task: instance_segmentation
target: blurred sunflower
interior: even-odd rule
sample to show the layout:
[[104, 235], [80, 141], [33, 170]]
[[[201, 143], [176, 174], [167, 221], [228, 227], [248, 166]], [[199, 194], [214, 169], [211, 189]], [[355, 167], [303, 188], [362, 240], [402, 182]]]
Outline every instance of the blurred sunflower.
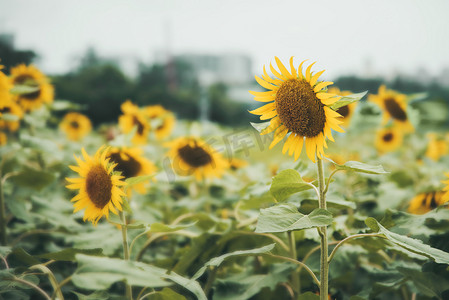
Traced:
[[[338, 108], [336, 112], [340, 114], [342, 117], [342, 119], [340, 119], [343, 123], [342, 122], [341, 126], [347, 128], [354, 113], [357, 106], [358, 102], [355, 102], [348, 105]], [[328, 93], [335, 94], [341, 96], [345, 96], [353, 94], [349, 91], [340, 91], [340, 89], [336, 87], [331, 87], [328, 89]]]
[[229, 165], [231, 169], [231, 170], [235, 170], [240, 169], [248, 165], [248, 162], [246, 160], [240, 159], [234, 157], [230, 159]]
[[121, 109], [124, 115], [119, 116], [119, 126], [122, 132], [126, 134], [130, 132], [135, 126], [137, 130], [132, 140], [133, 144], [146, 144], [148, 136], [151, 127], [144, 114], [138, 107], [129, 100], [128, 100], [121, 105]]
[[373, 102], [380, 106], [384, 112], [383, 117], [383, 125], [385, 125], [391, 118], [396, 126], [404, 132], [414, 132], [414, 127], [410, 122], [408, 118], [406, 110], [407, 110], [406, 95], [397, 92], [393, 90], [386, 89], [385, 85], [380, 85], [377, 95], [369, 95], [368, 100]]
[[70, 201], [74, 202], [74, 213], [85, 208], [83, 220], [91, 221], [95, 226], [103, 215], [109, 217], [109, 210], [117, 215], [117, 209], [122, 212], [122, 205], [123, 201], [122, 196], [126, 196], [121, 187], [127, 184], [121, 180], [124, 176], [116, 175], [114, 171], [116, 164], [110, 163], [107, 157], [108, 153], [108, 149], [103, 146], [98, 149], [94, 157], [89, 156], [83, 148], [82, 152], [85, 162], [75, 156], [78, 166], [68, 166], [80, 175], [80, 178], [65, 178], [70, 184], [65, 187], [71, 189], [78, 189], [79, 193]]
[[31, 87], [36, 88], [36, 90], [32, 92], [24, 94], [16, 95], [12, 98], [26, 111], [31, 111], [39, 108], [45, 103], [49, 103], [53, 102], [54, 95], [54, 91], [53, 87], [49, 82], [48, 78], [42, 73], [34, 66], [27, 66], [22, 64], [11, 69], [11, 81], [13, 85], [25, 85]]
[[[20, 125], [20, 121], [23, 117], [23, 112], [21, 108], [17, 103], [12, 100], [6, 101], [8, 100], [4, 101], [0, 101], [0, 129], [6, 129], [12, 132], [17, 131]], [[3, 114], [8, 114], [13, 115], [17, 117], [17, 120], [11, 121], [3, 120], [1, 119]]]
[[169, 136], [172, 131], [175, 124], [175, 116], [171, 113], [167, 113], [166, 115], [162, 117], [161, 123], [160, 125], [156, 127], [155, 132], [156, 138], [159, 140], [163, 139]]
[[281, 152], [291, 155], [295, 154], [295, 161], [299, 158], [305, 139], [306, 156], [315, 163], [316, 157], [321, 158], [324, 153], [323, 147], [327, 148], [326, 138], [334, 142], [331, 129], [341, 132], [344, 132], [339, 126], [342, 122], [338, 118], [342, 116], [329, 107], [341, 98], [336, 95], [328, 93], [326, 89], [333, 82], [318, 82], [318, 78], [324, 71], [314, 74], [310, 71], [314, 63], [308, 66], [304, 77], [302, 70], [303, 60], [297, 71], [293, 64], [293, 56], [290, 60], [290, 73], [279, 59], [275, 57], [280, 73], [270, 64], [270, 70], [277, 78], [269, 77], [264, 66], [264, 73], [261, 78], [255, 76], [257, 82], [269, 91], [261, 92], [250, 91], [256, 101], [269, 103], [249, 113], [260, 115], [261, 120], [271, 119], [270, 124], [261, 134], [266, 134], [275, 131], [273, 140], [269, 147], [271, 149], [285, 137], [289, 135]]
[[7, 136], [4, 132], [0, 131], [0, 146], [2, 146], [6, 144], [7, 142]]
[[1, 71], [3, 68], [2, 64], [1, 66], [0, 64], [0, 106], [5, 103], [12, 101], [10, 90], [12, 87], [12, 86], [7, 76]]
[[[143, 156], [143, 150], [139, 148], [114, 148], [109, 151], [108, 157], [112, 163], [117, 164], [115, 168], [116, 171], [120, 171], [122, 176], [126, 179], [133, 177], [139, 176], [150, 175], [156, 172], [157, 169], [153, 163], [149, 160]], [[144, 194], [146, 191], [146, 184], [150, 180], [137, 184], [131, 187], [141, 194]]]
[[163, 107], [160, 105], [153, 105], [149, 106], [146, 106], [142, 109], [146, 117], [147, 117], [150, 119], [154, 119], [162, 116], [167, 113], [167, 110]]
[[428, 212], [443, 204], [449, 200], [449, 199], [444, 200], [443, 197], [444, 192], [438, 191], [439, 192], [435, 192], [421, 193], [417, 195], [410, 201], [408, 209], [409, 212], [415, 214], [423, 214]]
[[89, 133], [90, 133], [92, 129], [92, 125], [90, 119], [84, 115], [79, 113], [74, 112], [70, 112], [65, 115], [62, 120], [59, 126], [62, 131], [64, 131], [68, 138], [73, 141], [78, 141], [80, 140]]
[[172, 112], [167, 110], [160, 105], [154, 105], [150, 106], [147, 106], [142, 109], [146, 117], [149, 118], [152, 123], [153, 127], [155, 127], [154, 131], [155, 133], [156, 139], [160, 140], [165, 138], [169, 136], [173, 129], [175, 122], [175, 117]]
[[186, 176], [193, 174], [198, 181], [204, 178], [217, 177], [221, 177], [224, 172], [229, 166], [222, 156], [213, 149], [206, 143], [199, 138], [191, 137], [182, 137], [166, 144], [166, 146], [171, 148], [167, 154], [168, 157], [171, 158], [173, 170], [179, 175]]
[[[441, 182], [447, 185], [443, 189], [443, 190], [445, 193], [442, 198], [443, 201], [445, 202], [449, 201], [449, 179], [448, 179], [444, 181]], [[444, 176], [449, 177], [449, 172], [444, 174], [446, 175]]]
[[376, 138], [375, 145], [377, 149], [380, 153], [384, 153], [394, 151], [399, 148], [402, 144], [403, 140], [403, 133], [395, 127], [391, 127], [389, 128], [383, 128], [378, 130], [376, 134]]
[[439, 160], [441, 156], [447, 155], [449, 152], [449, 142], [443, 139], [438, 137], [435, 133], [430, 133], [426, 136], [428, 137], [429, 141], [425, 155], [426, 156], [434, 161], [438, 161]]

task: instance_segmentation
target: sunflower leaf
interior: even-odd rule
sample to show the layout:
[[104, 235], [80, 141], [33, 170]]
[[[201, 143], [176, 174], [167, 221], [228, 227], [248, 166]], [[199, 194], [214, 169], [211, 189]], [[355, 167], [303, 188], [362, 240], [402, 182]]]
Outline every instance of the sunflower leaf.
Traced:
[[76, 103], [66, 100], [55, 100], [50, 106], [53, 111], [75, 110], [78, 110], [82, 108], [82, 106]]
[[125, 211], [131, 214], [132, 214], [132, 210], [130, 206], [127, 198], [124, 198], [123, 201], [122, 206]]
[[38, 86], [20, 85], [15, 85], [10, 91], [11, 94], [28, 94], [36, 92], [40, 90], [40, 87]]
[[154, 175], [145, 175], [143, 176], [131, 177], [125, 180], [126, 184], [125, 188], [125, 192], [130, 187], [134, 185], [142, 183], [147, 181], [154, 177]]
[[20, 118], [16, 115], [7, 113], [2, 113], [0, 116], [0, 120], [11, 122], [20, 120], [18, 119]]
[[344, 96], [343, 95], [341, 99], [329, 107], [332, 108], [330, 109], [336, 110], [342, 107], [358, 101], [366, 95], [368, 91], [367, 91], [359, 93]]
[[301, 214], [298, 210], [296, 206], [290, 203], [284, 203], [286, 204], [281, 204], [265, 209], [261, 209], [256, 228], [256, 232], [261, 233], [265, 233], [284, 232], [330, 225], [333, 221], [332, 214], [328, 211], [324, 209], [315, 209], [308, 215]]
[[312, 188], [309, 183], [303, 181], [300, 174], [296, 171], [292, 169], [288, 169], [280, 172], [273, 178], [272, 184], [270, 190], [273, 196], [279, 201], [283, 201], [289, 196], [295, 193], [307, 190]]
[[75, 255], [78, 254], [83, 254], [95, 256], [103, 256], [103, 249], [99, 248], [88, 249], [68, 248], [67, 248], [60, 251], [38, 255], [37, 257], [45, 259], [48, 259], [60, 261], [75, 261]]
[[270, 121], [266, 121], [268, 122], [256, 123], [250, 122], [251, 126], [257, 130], [258, 132], [262, 132], [264, 130], [270, 125]]
[[437, 263], [449, 264], [449, 253], [443, 251], [432, 247], [428, 245], [417, 239], [412, 238], [392, 232], [383, 227], [376, 219], [370, 217], [365, 220], [366, 225], [371, 228], [374, 232], [382, 233], [388, 240], [409, 251], [415, 253], [428, 257], [432, 259]]
[[355, 171], [356, 172], [370, 174], [377, 174], [375, 175], [383, 174], [387, 174], [390, 172], [385, 171], [382, 166], [383, 165], [379, 165], [375, 166], [355, 161], [348, 161], [341, 165], [335, 162], [331, 159], [326, 157], [326, 158], [329, 162], [333, 163], [336, 169], [339, 170]]
[[196, 220], [195, 222], [187, 224], [181, 225], [168, 225], [161, 223], [153, 223], [151, 224], [149, 229], [145, 232], [154, 233], [158, 233], [173, 232], [185, 229], [194, 225], [198, 222]]

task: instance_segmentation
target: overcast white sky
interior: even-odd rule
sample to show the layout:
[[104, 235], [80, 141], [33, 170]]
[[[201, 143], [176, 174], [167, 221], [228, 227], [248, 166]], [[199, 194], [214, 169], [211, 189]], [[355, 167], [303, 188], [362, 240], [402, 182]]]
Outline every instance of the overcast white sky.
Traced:
[[35, 49], [42, 58], [38, 65], [48, 73], [65, 72], [75, 65], [73, 59], [83, 54], [88, 46], [94, 46], [99, 53], [109, 56], [127, 55], [141, 58], [145, 62], [152, 62], [155, 51], [165, 49], [167, 44], [167, 27], [171, 28], [170, 48], [173, 54], [190, 53], [248, 53], [253, 59], [254, 72], [258, 72], [277, 55], [285, 61], [292, 55], [299, 60], [306, 59], [317, 60], [319, 67], [327, 69], [327, 76], [353, 73], [362, 74], [366, 68], [367, 61], [371, 61], [374, 73], [385, 74], [400, 71], [415, 74], [420, 67], [424, 67], [432, 74], [439, 74], [443, 68], [449, 66], [449, 1], [390, 0], [366, 1], [362, 0], [288, 1], [259, 0], [255, 1], [230, 0], [226, 1], [210, 0], [193, 1], [183, 0], [167, 0], [161, 1], [139, 0], [126, 1], [110, 0], [41, 0], [37, 1], [13, 0], [2, 0], [0, 4], [0, 32], [8, 32], [16, 34], [16, 47]]

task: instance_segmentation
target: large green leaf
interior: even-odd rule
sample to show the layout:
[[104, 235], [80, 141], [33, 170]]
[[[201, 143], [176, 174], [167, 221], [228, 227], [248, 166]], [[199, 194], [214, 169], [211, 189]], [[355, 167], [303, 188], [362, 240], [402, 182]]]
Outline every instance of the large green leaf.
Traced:
[[100, 248], [88, 249], [66, 248], [66, 249], [56, 252], [48, 253], [40, 255], [36, 257], [47, 259], [62, 261], [75, 261], [75, 255], [78, 254], [83, 254], [97, 256], [102, 256], [104, 251]]
[[373, 231], [378, 232], [384, 235], [387, 239], [396, 244], [410, 251], [433, 259], [435, 262], [440, 263], [449, 264], [449, 253], [440, 250], [432, 247], [423, 243], [422, 241], [405, 236], [401, 235], [391, 232], [383, 227], [376, 219], [369, 217], [365, 222]]
[[359, 93], [343, 96], [342, 97], [342, 98], [332, 105], [330, 106], [332, 110], [337, 110], [342, 107], [358, 101], [366, 95], [368, 91], [366, 91], [364, 92]]
[[53, 173], [43, 171], [28, 167], [24, 167], [17, 175], [12, 176], [10, 180], [15, 184], [19, 185], [19, 186], [32, 188], [38, 190], [40, 190], [54, 181], [55, 177]]
[[174, 282], [193, 293], [197, 298], [199, 300], [207, 300], [207, 298], [203, 290], [198, 282], [192, 279], [190, 279], [183, 277], [172, 271], [168, 274], [165, 274], [161, 276]]
[[194, 222], [192, 223], [181, 225], [168, 225], [160, 223], [155, 223], [151, 224], [150, 229], [146, 231], [148, 232], [153, 233], [158, 233], [173, 232], [185, 229], [192, 226], [196, 224], [198, 222]]
[[273, 178], [272, 184], [270, 190], [274, 197], [279, 201], [283, 201], [289, 196], [295, 193], [313, 188], [309, 184], [302, 180], [301, 175], [296, 171], [292, 169], [288, 169], [280, 172]]
[[21, 85], [15, 85], [9, 92], [12, 94], [28, 94], [36, 92], [40, 90], [40, 88], [39, 86]]
[[349, 161], [341, 165], [326, 157], [327, 160], [334, 164], [336, 169], [341, 170], [353, 171], [361, 173], [372, 174], [387, 174], [390, 172], [385, 171], [381, 165], [379, 165], [375, 166], [355, 161]]
[[330, 225], [333, 219], [332, 215], [329, 211], [322, 209], [315, 209], [308, 215], [304, 215], [300, 213], [295, 205], [288, 203], [276, 205], [266, 209], [261, 209], [256, 228], [256, 232], [261, 233], [286, 232], [289, 231]]
[[195, 280], [199, 278], [207, 269], [207, 268], [211, 266], [218, 267], [226, 258], [234, 256], [249, 255], [255, 255], [268, 252], [272, 250], [275, 246], [275, 244], [274, 243], [269, 245], [254, 249], [246, 250], [242, 250], [236, 251], [222, 255], [218, 257], [213, 258], [204, 264], [195, 274], [195, 275], [191, 278]]

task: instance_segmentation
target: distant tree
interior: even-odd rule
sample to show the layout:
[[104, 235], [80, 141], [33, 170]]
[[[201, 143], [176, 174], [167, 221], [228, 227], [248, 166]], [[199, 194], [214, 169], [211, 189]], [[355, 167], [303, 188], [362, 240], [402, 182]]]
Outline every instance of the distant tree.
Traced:
[[0, 65], [4, 65], [6, 67], [2, 70], [9, 74], [10, 68], [22, 63], [26, 64], [30, 64], [37, 58], [37, 54], [31, 50], [18, 50], [14, 48], [14, 44], [13, 42], [14, 36], [10, 35], [4, 35], [0, 35]]

